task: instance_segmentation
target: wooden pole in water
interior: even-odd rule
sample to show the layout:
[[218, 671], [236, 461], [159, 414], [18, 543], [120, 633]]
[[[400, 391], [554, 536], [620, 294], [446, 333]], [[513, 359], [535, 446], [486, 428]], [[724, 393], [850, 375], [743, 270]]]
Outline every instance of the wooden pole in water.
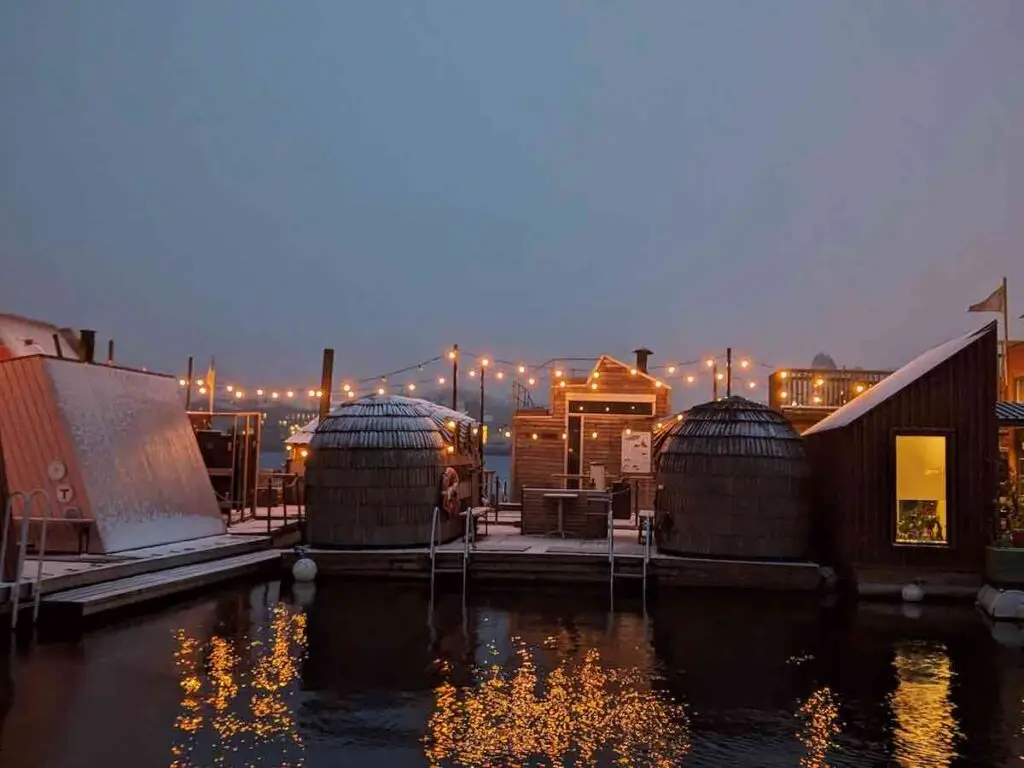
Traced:
[[194, 360], [192, 356], [188, 356], [187, 365], [186, 392], [185, 409], [188, 412], [191, 408], [193, 377]]
[[731, 397], [732, 377], [732, 348], [727, 346], [726, 355], [726, 397]]
[[452, 354], [452, 411], [458, 411], [458, 356], [458, 344], [454, 344]]
[[319, 411], [319, 418], [321, 421], [326, 418], [330, 410], [334, 355], [334, 350], [326, 347], [323, 351], [321, 385]]

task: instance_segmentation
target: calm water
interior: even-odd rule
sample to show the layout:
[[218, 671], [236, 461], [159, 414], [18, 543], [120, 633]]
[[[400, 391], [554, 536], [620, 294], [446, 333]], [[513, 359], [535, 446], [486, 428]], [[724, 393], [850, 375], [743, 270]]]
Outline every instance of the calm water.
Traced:
[[317, 586], [314, 595], [281, 593], [278, 584], [230, 589], [189, 604], [92, 632], [78, 643], [52, 643], [13, 657], [0, 676], [0, 765], [21, 768], [126, 768], [202, 766], [644, 765], [725, 766], [1010, 766], [1020, 762], [1024, 674], [1020, 650], [999, 644], [972, 610], [927, 606], [910, 617], [899, 607], [862, 607], [852, 612], [821, 608], [814, 602], [710, 594], [662, 593], [646, 619], [621, 598], [609, 613], [606, 597], [570, 592], [511, 591], [471, 593], [465, 611], [459, 595], [440, 596], [431, 614], [425, 587], [336, 582]]

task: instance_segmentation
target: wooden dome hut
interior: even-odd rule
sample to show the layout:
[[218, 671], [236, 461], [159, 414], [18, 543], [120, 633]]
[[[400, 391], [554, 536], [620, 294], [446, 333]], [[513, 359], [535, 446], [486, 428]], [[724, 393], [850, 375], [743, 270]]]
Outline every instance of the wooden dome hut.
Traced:
[[312, 438], [306, 468], [307, 537], [310, 545], [332, 547], [397, 546], [421, 546], [430, 543], [434, 509], [441, 509], [435, 540], [448, 542], [462, 534], [464, 524], [460, 513], [471, 496], [473, 473], [480, 468], [479, 440], [472, 435], [477, 423], [465, 415], [423, 400], [391, 395], [374, 395], [341, 404], [322, 420]]
[[693, 407], [679, 420], [674, 420], [656, 436], [657, 463], [656, 540], [659, 551], [683, 554], [745, 558], [793, 559], [805, 556], [808, 549], [810, 517], [806, 487], [809, 474], [802, 439], [782, 415], [766, 406], [735, 396]]

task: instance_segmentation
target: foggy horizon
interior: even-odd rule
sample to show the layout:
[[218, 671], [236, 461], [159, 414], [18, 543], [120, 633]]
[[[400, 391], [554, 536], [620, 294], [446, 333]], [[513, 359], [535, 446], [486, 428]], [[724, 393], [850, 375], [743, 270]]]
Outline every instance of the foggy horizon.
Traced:
[[768, 365], [807, 367], [816, 353], [828, 353], [841, 368], [894, 369], [926, 349], [998, 317], [966, 312], [1008, 278], [1011, 337], [1024, 337], [1024, 204], [1024, 45], [1024, 5], [1018, 2], [788, 2], [594, 6], [532, 2], [419, 4], [307, 2], [273, 5], [138, 2], [117, 7], [13, 0], [0, 9], [0, 264], [0, 310], [115, 338], [119, 362], [182, 375], [189, 354], [201, 370], [214, 354], [220, 378], [251, 386], [313, 385], [319, 378], [321, 348], [336, 349], [335, 381], [362, 379], [445, 354], [457, 342], [464, 351], [516, 362], [607, 354], [629, 363], [636, 346], [650, 347], [656, 367], [725, 353]]

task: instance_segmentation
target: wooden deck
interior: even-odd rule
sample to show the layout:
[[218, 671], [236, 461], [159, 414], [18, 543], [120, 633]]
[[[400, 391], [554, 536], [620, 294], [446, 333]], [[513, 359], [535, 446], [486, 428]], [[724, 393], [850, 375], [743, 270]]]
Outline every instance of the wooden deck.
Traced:
[[[21, 596], [22, 605], [30, 604], [37, 586], [46, 603], [46, 596], [66, 596], [71, 592], [95, 587], [100, 594], [108, 586], [116, 591], [133, 579], [141, 579], [135, 584], [139, 594], [131, 599], [136, 603], [194, 589], [194, 577], [208, 569], [210, 579], [218, 580], [236, 575], [232, 569], [244, 574], [249, 565], [246, 556], [265, 557], [271, 562], [279, 557], [278, 548], [298, 543], [298, 529], [293, 516], [287, 525], [280, 519], [272, 519], [272, 531], [266, 534], [266, 520], [253, 520], [230, 527], [227, 533], [193, 540], [131, 550], [108, 556], [84, 555], [53, 555], [42, 560], [42, 579], [37, 583], [39, 560], [31, 558], [24, 563]], [[11, 585], [0, 582], [0, 614], [10, 613]], [[89, 615], [104, 610], [105, 600], [98, 600], [81, 615]], [[118, 608], [119, 598], [111, 603]], [[199, 577], [199, 586], [207, 582]]]
[[[608, 541], [604, 540], [569, 539], [521, 535], [515, 527], [491, 523], [488, 533], [480, 536], [472, 547], [468, 569], [470, 580], [486, 582], [609, 583]], [[648, 574], [651, 584], [690, 587], [720, 587], [802, 592], [818, 590], [822, 580], [818, 565], [810, 562], [777, 562], [730, 560], [663, 555], [652, 551]], [[317, 564], [319, 573], [330, 576], [429, 579], [431, 566], [428, 547], [403, 549], [311, 550], [309, 554]], [[644, 547], [638, 543], [635, 527], [615, 529], [616, 572], [621, 574], [640, 573]], [[436, 566], [441, 573], [461, 572], [463, 545], [460, 541], [438, 547]], [[293, 552], [285, 552], [281, 562], [289, 570], [296, 557]]]
[[262, 571], [277, 572], [281, 556], [280, 550], [265, 550], [133, 576], [54, 593], [42, 599], [41, 614], [44, 620], [52, 616], [64, 620], [79, 620], [102, 613], [134, 606], [230, 579], [256, 574]]

